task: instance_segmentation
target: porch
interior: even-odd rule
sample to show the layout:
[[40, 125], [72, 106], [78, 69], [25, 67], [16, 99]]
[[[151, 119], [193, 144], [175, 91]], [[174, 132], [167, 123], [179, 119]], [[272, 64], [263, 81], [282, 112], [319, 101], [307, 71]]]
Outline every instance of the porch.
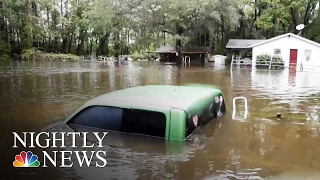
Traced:
[[227, 44], [225, 48], [230, 49], [232, 55], [231, 64], [231, 65], [244, 66], [252, 66], [252, 48], [248, 47], [254, 44], [263, 42], [266, 39], [230, 39]]

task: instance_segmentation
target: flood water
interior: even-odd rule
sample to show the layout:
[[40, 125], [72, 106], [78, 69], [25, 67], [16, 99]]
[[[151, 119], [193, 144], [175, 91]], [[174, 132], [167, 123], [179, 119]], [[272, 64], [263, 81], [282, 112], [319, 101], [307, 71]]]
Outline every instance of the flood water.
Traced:
[[[12, 62], [1, 64], [0, 69], [1, 155], [2, 165], [0, 179], [15, 179], [19, 178], [30, 179], [136, 179], [193, 179], [197, 180], [226, 179], [320, 179], [320, 126], [319, 122], [320, 108], [319, 102], [320, 72], [295, 72], [288, 69], [281, 71], [251, 70], [250, 68], [235, 68], [230, 72], [230, 68], [216, 67], [211, 64], [207, 64], [203, 66], [188, 66], [179, 68], [174, 65], [162, 65], [156, 62], [131, 62], [123, 64], [80, 63], [60, 62]], [[89, 99], [108, 92], [133, 86], [154, 84], [182, 85], [186, 83], [198, 83], [215, 85], [223, 91], [227, 107], [227, 114], [220, 120], [215, 121], [196, 132], [194, 141], [187, 143], [178, 143], [132, 137], [128, 138], [108, 137], [111, 145], [103, 147], [107, 152], [107, 166], [103, 168], [89, 167], [55, 168], [51, 166], [47, 168], [13, 168], [12, 164], [16, 155], [20, 153], [23, 148], [13, 148], [13, 136], [12, 131], [18, 132], [61, 131], [71, 131], [60, 122], [69, 114]], [[233, 97], [244, 96], [247, 100], [249, 113], [247, 119], [243, 120], [244, 110], [243, 102], [237, 102], [236, 119], [232, 119], [232, 108]], [[41, 163], [41, 152], [45, 149], [36, 148], [27, 150], [31, 150], [38, 155]], [[281, 113], [282, 117], [279, 121], [276, 117], [276, 113]], [[53, 151], [49, 147], [46, 151]]]

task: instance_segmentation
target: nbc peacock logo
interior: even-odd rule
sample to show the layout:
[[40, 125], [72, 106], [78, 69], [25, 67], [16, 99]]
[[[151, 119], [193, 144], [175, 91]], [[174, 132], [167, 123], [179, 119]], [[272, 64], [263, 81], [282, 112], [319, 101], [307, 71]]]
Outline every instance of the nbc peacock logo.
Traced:
[[38, 167], [40, 166], [40, 162], [38, 160], [38, 156], [36, 155], [32, 155], [34, 154], [30, 151], [27, 152], [23, 151], [21, 153], [15, 156], [15, 161], [13, 162], [13, 166], [16, 167]]

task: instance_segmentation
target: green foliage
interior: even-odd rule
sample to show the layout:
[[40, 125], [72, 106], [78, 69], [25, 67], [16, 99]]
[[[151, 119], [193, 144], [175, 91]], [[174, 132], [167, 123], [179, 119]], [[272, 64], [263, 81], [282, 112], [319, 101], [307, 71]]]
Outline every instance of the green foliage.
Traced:
[[146, 55], [144, 55], [140, 53], [137, 51], [136, 50], [133, 54], [129, 55], [134, 61], [136, 61], [140, 59], [141, 60], [146, 58]]
[[260, 54], [262, 55], [258, 55], [256, 58], [257, 64], [269, 64], [271, 60], [272, 56], [271, 56], [268, 54]]
[[266, 62], [270, 62], [271, 60], [271, 56], [268, 54], [262, 54], [257, 56], [257, 61]]
[[0, 56], [0, 65], [9, 65], [5, 63], [11, 62], [8, 60], [12, 60], [7, 56]]
[[[307, 25], [302, 34], [307, 38], [320, 42], [320, 36], [317, 29], [320, 29], [319, 0], [254, 0], [202, 0], [198, 1], [188, 0], [165, 0], [161, 1], [151, 0], [133, 0], [129, 1], [123, 0], [97, 0], [93, 1], [85, 0], [35, 0], [31, 1], [13, 0], [1, 1], [0, 14], [0, 30], [0, 54], [14, 54], [23, 49], [22, 59], [32, 60], [37, 57], [31, 47], [40, 47], [47, 52], [59, 52], [67, 54], [87, 55], [91, 54], [106, 55], [114, 55], [120, 52], [124, 54], [135, 52], [133, 56], [143, 56], [139, 52], [147, 50], [154, 50], [164, 43], [174, 45], [178, 39], [185, 45], [197, 46], [200, 33], [209, 33], [210, 37], [209, 41], [216, 53], [225, 52], [225, 46], [229, 38], [269, 38], [287, 32], [296, 32], [295, 25], [302, 23]], [[58, 53], [50, 53], [49, 57], [67, 58]], [[77, 60], [77, 56], [70, 58]]]
[[30, 49], [25, 49], [21, 55], [22, 60], [32, 61], [41, 60], [64, 60], [79, 61], [80, 59], [80, 57], [73, 54], [68, 54], [50, 53], [42, 52], [34, 48]]
[[276, 55], [272, 56], [268, 54], [261, 54], [256, 57], [257, 63], [257, 67], [260, 68], [270, 68], [270, 61], [271, 63], [271, 68], [274, 69], [283, 69], [283, 64], [284, 62], [281, 56], [280, 55]]
[[284, 62], [282, 56], [278, 55], [274, 55], [273, 57], [272, 55], [272, 62], [283, 63]]
[[35, 58], [34, 56], [37, 52], [35, 48], [31, 48], [33, 49], [26, 49], [22, 52], [21, 56], [22, 60], [28, 60], [26, 61], [35, 60], [34, 58]]
[[51, 53], [41, 53], [41, 55], [40, 53], [41, 59], [48, 60], [64, 60], [79, 61], [80, 59], [80, 57], [73, 54], [67, 54]]
[[6, 42], [4, 42], [1, 38], [0, 41], [0, 56], [4, 56], [8, 54], [9, 54], [8, 48]]
[[265, 63], [265, 62], [269, 63], [270, 61], [275, 62], [284, 62], [282, 58], [282, 56], [278, 55], [270, 56], [272, 55], [266, 54], [260, 54], [262, 55], [258, 55], [256, 58], [257, 62], [260, 62]]

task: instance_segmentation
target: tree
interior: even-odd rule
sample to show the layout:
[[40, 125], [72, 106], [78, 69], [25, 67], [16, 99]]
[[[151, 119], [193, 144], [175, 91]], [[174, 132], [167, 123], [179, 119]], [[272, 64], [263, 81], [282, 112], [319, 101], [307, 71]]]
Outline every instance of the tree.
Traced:
[[138, 52], [142, 54], [149, 49], [155, 48], [166, 42], [172, 42], [179, 48], [183, 45], [199, 45], [198, 36], [210, 37], [210, 44], [216, 53], [225, 53], [225, 46], [229, 38], [268, 38], [288, 32], [296, 33], [295, 26], [302, 23], [306, 25], [301, 35], [316, 41], [320, 41], [320, 37], [317, 31], [320, 25], [319, 11], [317, 8], [319, 4], [319, 0], [299, 0], [295, 1], [283, 0], [201, 0], [197, 1], [185, 0], [166, 0], [162, 1], [150, 0], [112, 0], [108, 1], [102, 0], [8, 0], [0, 2], [0, 13], [1, 17], [0, 22], [0, 53], [6, 55], [20, 54], [25, 50], [32, 48], [47, 52], [70, 53], [80, 55], [91, 55], [116, 56]]

